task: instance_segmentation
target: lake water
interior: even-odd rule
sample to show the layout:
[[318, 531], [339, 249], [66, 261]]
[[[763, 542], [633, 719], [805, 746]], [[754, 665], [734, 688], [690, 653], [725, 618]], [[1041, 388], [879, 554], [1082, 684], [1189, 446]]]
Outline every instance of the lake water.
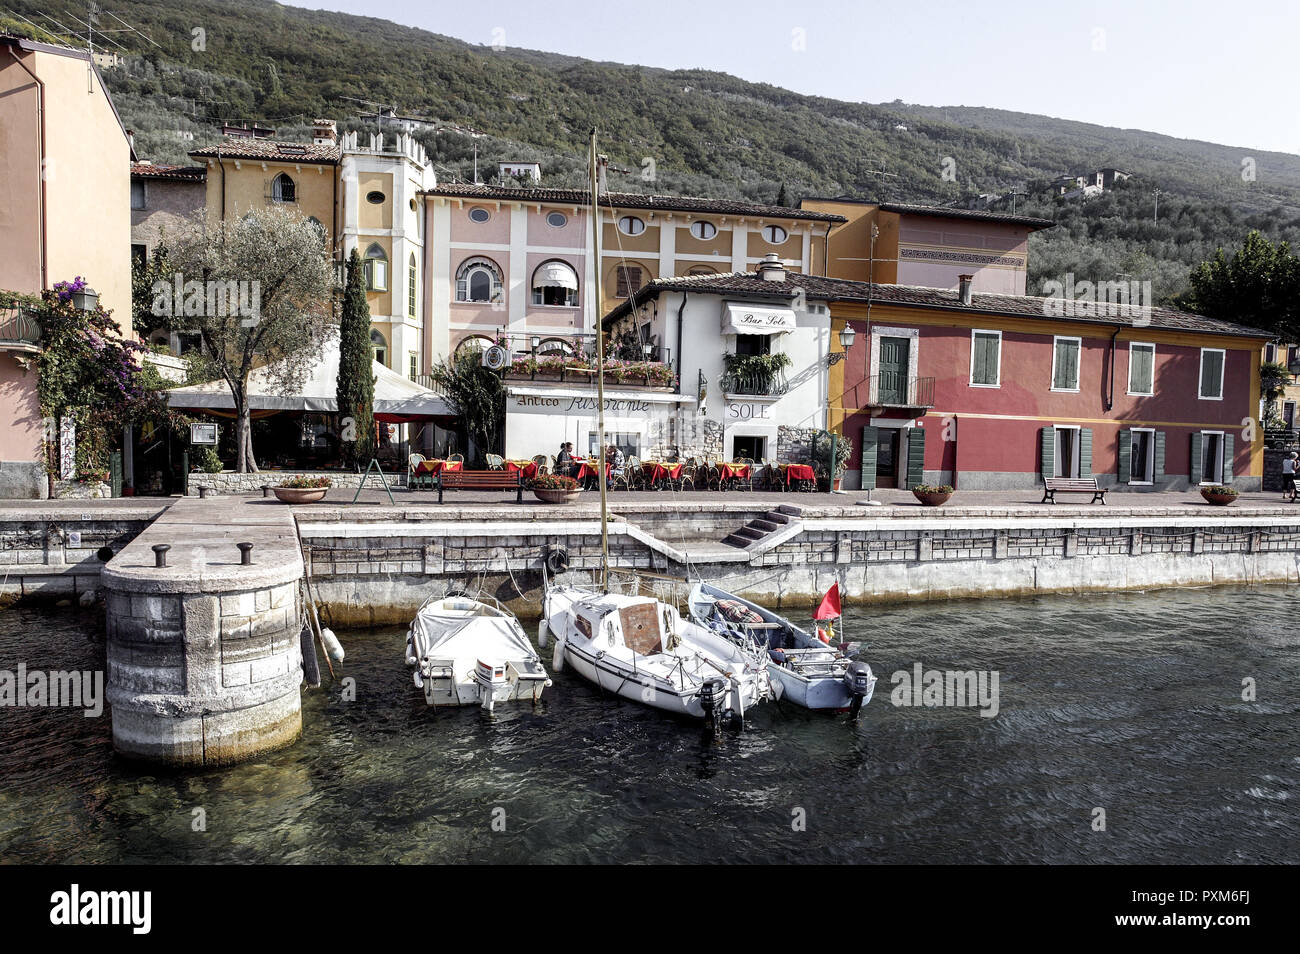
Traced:
[[[1300, 826], [1294, 801], [1300, 776], [1299, 664], [1295, 590], [1261, 588], [914, 604], [850, 612], [848, 636], [870, 644], [862, 652], [881, 680], [859, 722], [768, 705], [750, 712], [745, 732], [709, 737], [699, 726], [605, 696], [570, 672], [558, 673], [543, 705], [430, 711], [403, 665], [404, 630], [341, 632], [357, 700], [344, 702], [336, 686], [305, 693], [303, 740], [254, 762], [220, 770], [169, 773], [127, 761], [113, 754], [109, 716], [93, 720], [67, 709], [0, 708], [0, 860], [8, 862], [495, 862], [528, 861], [1133, 862], [1300, 862]], [[80, 610], [0, 610], [0, 670], [103, 668], [102, 626]], [[986, 719], [974, 708], [901, 707], [891, 704], [892, 673], [924, 669], [998, 671], [999, 713]], [[1254, 680], [1256, 700], [1243, 701], [1243, 680]], [[207, 829], [194, 831], [197, 808]]]

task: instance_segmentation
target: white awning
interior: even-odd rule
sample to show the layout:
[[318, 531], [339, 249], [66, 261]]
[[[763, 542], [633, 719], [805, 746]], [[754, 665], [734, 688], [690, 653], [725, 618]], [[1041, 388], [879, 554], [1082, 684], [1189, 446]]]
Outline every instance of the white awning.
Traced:
[[534, 274], [533, 288], [556, 287], [576, 291], [578, 287], [578, 280], [576, 274], [572, 268], [564, 262], [554, 261], [546, 263], [539, 267]]
[[791, 332], [796, 328], [794, 310], [788, 307], [730, 302], [725, 302], [722, 320], [722, 330], [724, 334], [768, 335]]

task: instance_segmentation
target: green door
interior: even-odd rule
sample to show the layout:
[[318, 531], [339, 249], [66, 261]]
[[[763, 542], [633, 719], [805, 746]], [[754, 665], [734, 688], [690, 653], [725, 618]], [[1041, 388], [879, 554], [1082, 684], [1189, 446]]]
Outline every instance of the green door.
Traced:
[[878, 403], [885, 405], [902, 405], [907, 403], [907, 387], [909, 363], [909, 338], [883, 337], [881, 341], [878, 392]]

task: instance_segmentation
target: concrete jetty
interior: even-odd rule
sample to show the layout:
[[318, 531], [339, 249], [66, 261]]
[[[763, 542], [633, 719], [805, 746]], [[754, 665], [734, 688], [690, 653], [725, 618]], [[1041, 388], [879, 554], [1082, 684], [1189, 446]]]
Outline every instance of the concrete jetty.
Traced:
[[[236, 762], [296, 740], [301, 732], [300, 582], [304, 568], [291, 509], [274, 500], [227, 498], [219, 501], [179, 499], [105, 566], [100, 580], [106, 605], [108, 689], [115, 747], [123, 754], [175, 765], [217, 765]], [[251, 564], [242, 564], [239, 543], [251, 543]], [[158, 567], [155, 546], [167, 546], [166, 566]]]

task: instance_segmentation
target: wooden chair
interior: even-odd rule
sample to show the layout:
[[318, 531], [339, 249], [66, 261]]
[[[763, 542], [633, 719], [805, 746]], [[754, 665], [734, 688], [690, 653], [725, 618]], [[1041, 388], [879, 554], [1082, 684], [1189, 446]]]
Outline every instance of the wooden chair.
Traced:
[[500, 470], [504, 469], [504, 458], [498, 455], [492, 454], [485, 454], [486, 460], [489, 469], [494, 470]]
[[426, 475], [422, 477], [417, 477], [416, 472], [416, 467], [427, 459], [422, 455], [417, 453], [408, 454], [407, 469], [407, 486], [411, 489], [415, 489], [417, 480], [428, 479], [431, 488], [432, 485], [432, 475]]
[[710, 462], [706, 460], [703, 465], [703, 470], [702, 477], [700, 478], [706, 489], [718, 491], [721, 490], [721, 477], [720, 470], [715, 462]]
[[640, 488], [643, 484], [643, 463], [637, 456], [626, 456], [624, 460], [624, 468], [621, 474], [611, 476], [616, 490], [621, 485], [624, 489], [629, 491]]

